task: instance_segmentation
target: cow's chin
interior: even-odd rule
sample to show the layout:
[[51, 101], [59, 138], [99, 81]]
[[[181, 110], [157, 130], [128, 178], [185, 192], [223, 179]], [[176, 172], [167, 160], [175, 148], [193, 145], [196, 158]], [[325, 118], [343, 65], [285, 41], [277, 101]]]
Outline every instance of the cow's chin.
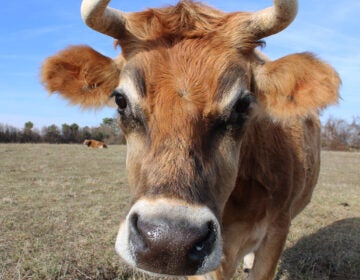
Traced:
[[176, 200], [166, 199], [162, 198], [153, 200], [142, 199], [136, 202], [130, 210], [125, 220], [121, 225], [117, 237], [115, 247], [118, 254], [130, 265], [142, 271], [152, 274], [174, 276], [199, 275], [215, 270], [220, 264], [222, 253], [221, 228], [219, 223], [215, 216], [208, 207], [186, 204]]

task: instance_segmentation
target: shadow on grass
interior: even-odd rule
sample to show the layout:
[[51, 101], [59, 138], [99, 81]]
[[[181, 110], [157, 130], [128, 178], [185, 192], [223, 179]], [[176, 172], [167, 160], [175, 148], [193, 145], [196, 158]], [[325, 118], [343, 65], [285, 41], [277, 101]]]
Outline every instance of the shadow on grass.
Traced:
[[296, 280], [301, 279], [318, 280], [322, 279], [343, 280], [360, 280], [360, 218], [350, 218], [337, 221], [313, 234], [300, 239], [294, 246], [284, 251], [282, 257], [278, 272], [276, 279], [280, 279], [285, 276], [288, 279]]

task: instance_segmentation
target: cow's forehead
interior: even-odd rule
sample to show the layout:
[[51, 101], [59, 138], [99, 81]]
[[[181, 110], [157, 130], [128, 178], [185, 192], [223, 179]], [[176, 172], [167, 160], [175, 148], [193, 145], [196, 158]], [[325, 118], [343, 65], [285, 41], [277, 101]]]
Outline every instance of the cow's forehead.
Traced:
[[249, 87], [250, 80], [249, 61], [242, 55], [235, 50], [224, 45], [213, 44], [213, 41], [204, 42], [205, 39], [189, 39], [177, 43], [170, 46], [166, 45], [150, 48], [146, 51], [139, 52], [131, 59], [126, 64], [123, 70], [120, 86], [124, 88], [126, 93], [130, 95], [135, 102], [145, 99], [152, 108], [161, 103], [161, 99], [168, 104], [178, 103], [181, 98], [186, 103], [190, 103], [202, 111], [215, 103], [225, 105], [234, 98], [237, 90], [245, 89]]

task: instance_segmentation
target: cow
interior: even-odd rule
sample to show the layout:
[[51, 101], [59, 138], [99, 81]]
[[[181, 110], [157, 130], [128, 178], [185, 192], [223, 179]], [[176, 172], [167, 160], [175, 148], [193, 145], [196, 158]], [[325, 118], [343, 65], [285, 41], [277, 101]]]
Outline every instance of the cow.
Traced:
[[132, 197], [129, 210], [120, 225], [115, 244], [116, 251], [126, 263], [140, 270], [157, 275], [185, 276], [189, 279], [230, 279], [244, 256], [249, 270], [248, 279], [273, 279], [292, 219], [299, 214], [309, 202], [319, 174], [320, 158], [320, 132], [319, 111], [338, 102], [341, 81], [335, 69], [311, 53], [296, 53], [272, 61], [257, 49], [264, 44], [263, 39], [284, 30], [295, 18], [298, 9], [297, 0], [274, 0], [273, 6], [256, 12], [236, 12], [226, 13], [201, 3], [190, 1], [181, 1], [173, 6], [128, 13], [107, 6], [111, 0], [83, 0], [81, 7], [82, 18], [89, 27], [115, 39], [115, 45], [121, 47], [121, 53], [114, 60], [85, 45], [71, 46], [46, 59], [41, 70], [42, 81], [49, 93], [57, 92], [72, 103], [85, 108], [116, 106], [120, 125], [127, 142], [126, 168]]
[[91, 139], [92, 140], [86, 139], [85, 139], [83, 143], [83, 145], [88, 146], [86, 147], [97, 148], [107, 148], [107, 145], [103, 142]]

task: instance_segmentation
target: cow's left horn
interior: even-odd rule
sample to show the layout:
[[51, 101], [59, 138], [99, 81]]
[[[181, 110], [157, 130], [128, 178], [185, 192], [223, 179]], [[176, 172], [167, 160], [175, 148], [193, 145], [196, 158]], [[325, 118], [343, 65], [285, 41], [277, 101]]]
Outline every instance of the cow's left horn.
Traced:
[[254, 34], [255, 38], [260, 39], [277, 33], [281, 31], [287, 27], [294, 19], [297, 13], [298, 7], [297, 0], [274, 0], [274, 6], [253, 13], [250, 17], [249, 31], [250, 31]]
[[125, 13], [115, 9], [108, 7], [110, 0], [83, 0], [81, 6], [81, 15], [84, 22], [90, 27], [95, 30], [99, 32], [110, 36], [117, 39], [120, 39], [125, 30], [125, 26], [126, 18]]

